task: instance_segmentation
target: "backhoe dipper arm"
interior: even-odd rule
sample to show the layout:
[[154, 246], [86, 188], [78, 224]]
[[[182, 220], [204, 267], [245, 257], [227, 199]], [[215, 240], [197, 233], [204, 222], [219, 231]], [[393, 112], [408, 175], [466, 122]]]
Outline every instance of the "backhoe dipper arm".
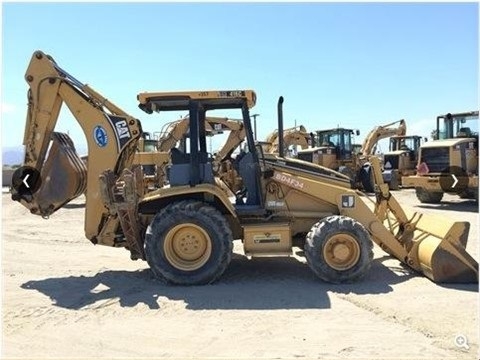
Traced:
[[217, 131], [230, 131], [229, 135], [223, 144], [215, 154], [215, 158], [217, 161], [221, 161], [225, 159], [232, 154], [233, 151], [244, 141], [246, 136], [245, 129], [243, 125], [242, 120], [225, 118], [217, 117], [206, 117], [206, 127], [207, 133], [214, 133]]
[[[309, 145], [310, 135], [306, 130], [304, 126], [300, 125], [292, 128], [285, 129], [283, 135], [285, 149], [292, 145], [299, 145], [302, 149], [306, 149]], [[267, 150], [268, 153], [278, 153], [279, 145], [278, 130], [276, 130], [267, 136], [266, 142], [270, 144], [269, 148]]]
[[[406, 134], [406, 123], [404, 119], [384, 125], [374, 127], [369, 133], [366, 137], [362, 145], [360, 152], [364, 155], [372, 155], [371, 153], [378, 141], [382, 139], [390, 137], [394, 135], [402, 136]], [[396, 124], [400, 124], [395, 128], [391, 128], [391, 126]]]
[[[217, 153], [216, 157], [218, 160], [222, 160], [230, 154], [245, 138], [245, 132], [241, 120], [231, 119], [224, 117], [205, 117], [205, 125], [206, 133], [212, 135], [217, 132], [230, 131], [229, 137], [227, 138], [225, 142]], [[159, 151], [166, 152], [175, 147], [177, 142], [183, 138], [188, 133], [189, 127], [189, 118], [188, 116], [179, 120], [166, 124], [162, 130], [161, 135], [158, 141], [158, 147]]]
[[[57, 65], [51, 56], [36, 50], [31, 59], [25, 77], [29, 86], [28, 97], [28, 108], [24, 138], [25, 152], [24, 166], [36, 169], [40, 172], [41, 185], [34, 193], [23, 193], [12, 187], [12, 198], [21, 203], [33, 213], [47, 217], [86, 190], [85, 227], [86, 237], [95, 243], [105, 243], [112, 245], [117, 223], [115, 217], [110, 215], [103, 202], [100, 192], [99, 176], [109, 169], [118, 177], [125, 168], [129, 168], [132, 164], [137, 142], [142, 132], [140, 122], [123, 111], [86, 85], [77, 80]], [[65, 103], [81, 127], [86, 137], [88, 148], [88, 162], [87, 167], [77, 154], [72, 141], [67, 134], [53, 132], [63, 103]]]
[[168, 152], [171, 148], [175, 147], [177, 142], [185, 136], [188, 131], [189, 127], [189, 122], [188, 118], [184, 118], [179, 120], [168, 123], [162, 128], [161, 134], [157, 144], [158, 150], [161, 152]]

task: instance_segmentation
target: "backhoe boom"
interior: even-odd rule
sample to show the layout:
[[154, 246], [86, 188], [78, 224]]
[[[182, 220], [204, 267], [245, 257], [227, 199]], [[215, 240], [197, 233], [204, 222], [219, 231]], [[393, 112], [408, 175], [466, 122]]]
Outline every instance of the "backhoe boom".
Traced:
[[[123, 169], [131, 166], [137, 142], [142, 132], [140, 122], [129, 115], [88, 86], [79, 81], [60, 68], [48, 54], [38, 51], [33, 54], [25, 76], [28, 86], [28, 110], [24, 137], [25, 153], [24, 166], [36, 169], [41, 175], [42, 183], [38, 190], [32, 194], [18, 192], [12, 187], [12, 197], [19, 201], [33, 213], [47, 217], [76, 197], [86, 192], [85, 227], [86, 237], [95, 243], [114, 244], [115, 234], [118, 224], [116, 217], [106, 211], [100, 193], [99, 177], [105, 170], [111, 170], [118, 178]], [[84, 132], [87, 142], [89, 158], [96, 161], [88, 161], [87, 167], [76, 152], [73, 142], [68, 135], [54, 132], [62, 104], [66, 104]]]

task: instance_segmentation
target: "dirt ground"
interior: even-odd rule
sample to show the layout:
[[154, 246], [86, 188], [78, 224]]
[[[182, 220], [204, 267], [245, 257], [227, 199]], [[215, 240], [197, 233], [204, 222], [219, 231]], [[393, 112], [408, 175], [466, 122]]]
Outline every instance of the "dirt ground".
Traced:
[[[34, 216], [4, 193], [2, 197], [2, 313], [3, 327], [2, 358], [149, 358], [189, 358], [282, 359], [305, 358], [400, 359], [479, 359], [478, 285], [438, 285], [403, 268], [398, 261], [376, 248], [374, 262], [368, 275], [358, 283], [346, 285], [331, 285], [318, 280], [309, 269], [302, 257], [246, 259], [236, 241], [234, 259], [221, 280], [213, 285], [194, 287], [168, 286], [153, 278], [145, 262], [130, 260], [127, 251], [93, 245], [83, 237], [83, 198], [75, 200], [47, 220]], [[468, 251], [478, 261], [478, 207], [474, 202], [461, 200], [447, 195], [441, 205], [419, 206], [412, 190], [404, 190], [394, 193], [403, 205], [428, 213], [438, 214], [453, 220], [471, 221]], [[457, 347], [454, 341], [457, 335], [465, 335], [469, 349]]]

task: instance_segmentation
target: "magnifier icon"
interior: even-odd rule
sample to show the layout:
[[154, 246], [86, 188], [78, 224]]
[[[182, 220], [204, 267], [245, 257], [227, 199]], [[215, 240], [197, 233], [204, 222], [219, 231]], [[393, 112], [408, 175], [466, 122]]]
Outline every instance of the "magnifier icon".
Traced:
[[460, 335], [462, 334], [455, 336], [454, 343], [456, 347], [462, 348], [466, 350], [470, 350], [469, 349], [468, 341], [465, 335]]

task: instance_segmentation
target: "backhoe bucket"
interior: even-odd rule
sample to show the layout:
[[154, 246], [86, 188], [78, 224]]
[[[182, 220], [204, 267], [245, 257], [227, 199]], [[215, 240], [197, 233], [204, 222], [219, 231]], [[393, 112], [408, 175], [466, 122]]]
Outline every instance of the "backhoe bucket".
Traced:
[[450, 221], [441, 221], [441, 218], [435, 216], [415, 213], [409, 222], [409, 225], [414, 225], [414, 230], [410, 245], [406, 241], [407, 250], [410, 246], [409, 257], [409, 261], [412, 261], [411, 265], [430, 279], [437, 283], [478, 283], [478, 264], [472, 256], [466, 252], [466, 248], [470, 224], [467, 222], [455, 222], [452, 226]]
[[48, 216], [70, 201], [84, 193], [86, 189], [87, 181], [87, 170], [86, 165], [80, 158], [75, 149], [73, 142], [67, 134], [59, 133], [52, 133], [52, 142], [45, 161], [41, 169], [41, 187], [31, 196], [27, 196], [21, 199], [22, 204], [28, 208], [32, 213], [44, 216]]

